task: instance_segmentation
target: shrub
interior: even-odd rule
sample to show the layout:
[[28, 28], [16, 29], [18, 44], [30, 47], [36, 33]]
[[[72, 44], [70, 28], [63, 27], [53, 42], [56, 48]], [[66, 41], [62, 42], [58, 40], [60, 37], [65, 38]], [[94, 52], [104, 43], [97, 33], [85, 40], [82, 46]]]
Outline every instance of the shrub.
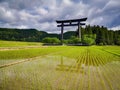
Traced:
[[94, 45], [95, 44], [95, 40], [96, 36], [94, 35], [84, 35], [82, 42], [83, 44], [90, 45]]
[[68, 38], [68, 43], [71, 44], [76, 44], [80, 43], [80, 39], [74, 36], [72, 36], [69, 40]]
[[42, 42], [48, 44], [59, 44], [60, 42], [60, 40], [59, 39], [54, 37], [55, 38], [45, 37], [47, 38], [43, 38]]

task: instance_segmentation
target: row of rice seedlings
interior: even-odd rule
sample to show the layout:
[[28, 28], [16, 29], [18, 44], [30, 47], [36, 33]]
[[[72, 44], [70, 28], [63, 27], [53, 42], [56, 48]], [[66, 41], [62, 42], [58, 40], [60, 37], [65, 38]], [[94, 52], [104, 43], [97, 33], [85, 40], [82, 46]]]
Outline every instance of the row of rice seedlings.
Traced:
[[86, 50], [86, 54], [85, 52], [86, 56], [85, 54], [86, 60], [86, 62], [85, 62], [87, 70], [86, 74], [84, 76], [84, 81], [82, 90], [86, 89], [89, 90], [91, 86], [90, 85], [90, 75], [89, 77], [90, 73], [90, 66], [89, 68], [90, 60], [89, 55], [90, 51], [89, 53], [89, 48], [87, 46]]
[[120, 47], [118, 46], [109, 46], [106, 48], [107, 47], [103, 47], [103, 49], [108, 51], [113, 52], [119, 54], [120, 54]]
[[[105, 84], [101, 82], [100, 72], [99, 74], [98, 71], [98, 67], [97, 69], [98, 65], [98, 61], [97, 63], [98, 60], [96, 58], [96, 54], [94, 53], [92, 58], [94, 61], [95, 69], [94, 73], [96, 84], [95, 82], [96, 86], [95, 85], [96, 89], [97, 90], [103, 90], [104, 89], [105, 90], [105, 88], [103, 88], [104, 86], [103, 84]], [[96, 72], [95, 73], [95, 71], [96, 71]], [[103, 86], [103, 87], [102, 87], [102, 86]]]
[[[109, 61], [114, 62], [112, 61], [119, 62], [120, 61], [120, 57], [117, 56], [106, 52], [101, 52], [109, 55], [108, 57], [110, 58], [106, 60], [108, 61], [111, 62]], [[116, 68], [120, 67], [120, 65], [118, 64], [115, 65]], [[116, 70], [116, 69], [115, 68], [115, 70]], [[119, 70], [119, 69], [118, 68], [118, 70]]]
[[[114, 69], [114, 67], [110, 68], [112, 67], [107, 64], [106, 66], [107, 66], [111, 67], [108, 69], [112, 71], [110, 72], [117, 72], [113, 74], [115, 75], [117, 73], [118, 75], [118, 70], [116, 70], [116, 66]], [[106, 61], [111, 59], [116, 58], [112, 55], [109, 55], [112, 57], [104, 57]], [[102, 56], [101, 58], [103, 58]], [[118, 66], [117, 65], [117, 67], [118, 67]], [[112, 70], [113, 69], [115, 70]]]
[[88, 73], [89, 75], [89, 90], [97, 90], [98, 89], [97, 78], [99, 77], [96, 77], [96, 72], [95, 74], [94, 68], [96, 71], [97, 63], [96, 65], [96, 61], [93, 57], [93, 53], [92, 55], [93, 52], [96, 57], [96, 55], [93, 49], [89, 48], [88, 58], [89, 60], [89, 65], [88, 63], [89, 69]]
[[[74, 73], [74, 71], [73, 71], [74, 69], [73, 68], [75, 68], [76, 69], [76, 62], [74, 62], [74, 64], [72, 63], [71, 67], [68, 69], [68, 71], [67, 71], [68, 73], [66, 73], [66, 71], [64, 73], [66, 73], [64, 77], [66, 78], [63, 80], [62, 81], [63, 83], [67, 81], [66, 85], [67, 87], [66, 88], [69, 88], [70, 86], [69, 85], [72, 82], [70, 80], [72, 80], [72, 81], [76, 79], [73, 79], [73, 76], [69, 76], [73, 74], [68, 72], [73, 72]], [[78, 56], [76, 57], [75, 55], [74, 58], [78, 58], [79, 59], [80, 57]], [[73, 53], [71, 53], [73, 55]], [[78, 64], [79, 62], [77, 62]], [[67, 78], [68, 80], [66, 80]], [[80, 52], [81, 53], [81, 52]], [[77, 60], [76, 60], [77, 61]], [[73, 70], [72, 70], [73, 69]], [[69, 79], [68, 78], [69, 78]]]
[[90, 51], [89, 48], [87, 52], [88, 64], [88, 90], [92, 89], [91, 88], [91, 84], [90, 75], [91, 70], [90, 72], [90, 64], [92, 63], [91, 60], [90, 55]]
[[[80, 60], [81, 58], [81, 69], [79, 71], [81, 72], [78, 77], [80, 77], [76, 80], [79, 81], [77, 83], [78, 85], [76, 87], [77, 90], [79, 90], [79, 85], [82, 83], [82, 79], [84, 78], [83, 74], [85, 73], [84, 68], [85, 63], [84, 65], [85, 58], [84, 60], [85, 56], [84, 52], [85, 54], [85, 52], [84, 50], [83, 54], [79, 55], [81, 56]], [[81, 70], [83, 71], [80, 71]], [[81, 83], [80, 82], [81, 80]]]
[[[105, 52], [101, 52], [107, 56], [100, 57], [102, 58], [104, 57], [105, 58], [104, 61], [106, 61], [108, 64], [109, 62], [113, 62], [115, 60], [115, 63], [117, 60], [116, 59], [119, 59], [119, 58], [117, 58], [116, 56], [110, 54]], [[119, 75], [120, 74], [119, 72], [119, 67], [120, 67], [120, 65], [115, 65], [115, 66], [113, 66], [114, 67], [110, 66], [110, 69], [115, 69], [110, 72], [113, 72], [114, 74]], [[100, 51], [99, 51], [100, 52]], [[112, 68], [111, 67], [112, 67]]]
[[[106, 84], [108, 84], [111, 90], [113, 90], [112, 84], [111, 83], [108, 77], [107, 75], [106, 77], [106, 73], [102, 72], [102, 69], [101, 72], [104, 78], [107, 82]], [[108, 68], [104, 67], [105, 62], [104, 64], [104, 59], [105, 61], [104, 57], [102, 60], [101, 57], [99, 57], [99, 58], [101, 62], [100, 62], [102, 66], [100, 66], [100, 70], [101, 68], [105, 68], [103, 69], [106, 70]]]
[[[99, 66], [100, 69], [105, 82], [106, 82], [106, 87], [111, 89], [113, 90], [113, 89], [109, 80], [107, 76], [106, 77], [106, 73], [102, 72], [101, 68], [104, 68], [105, 71], [106, 67], [104, 67], [105, 63], [103, 58], [102, 60], [101, 57], [99, 57], [100, 61], [100, 68]], [[100, 56], [101, 56], [101, 55], [100, 54]], [[107, 86], [108, 86], [109, 87], [107, 87]]]
[[[63, 86], [66, 81], [69, 82], [70, 79], [67, 80], [67, 76], [69, 75], [68, 72], [70, 72], [71, 69], [69, 69], [73, 67], [74, 66], [75, 66], [76, 63], [75, 62], [71, 64], [70, 67], [67, 71], [66, 73], [66, 70], [63, 70], [62, 72], [62, 76], [61, 74], [59, 75], [57, 80], [54, 82], [58, 85], [56, 85], [58, 90], [59, 89], [62, 87], [62, 84]], [[63, 57], [64, 57], [64, 56], [63, 55]], [[60, 86], [61, 86], [61, 87], [60, 88]], [[65, 88], [65, 87], [64, 86], [64, 88]]]
[[[69, 49], [67, 50], [65, 50], [65, 52], [61, 54], [63, 56], [76, 59], [77, 56], [78, 58], [79, 54], [80, 53], [85, 50], [85, 47], [69, 47]], [[68, 53], [68, 51], [69, 51], [69, 52]]]
[[[105, 81], [103, 80], [102, 75], [102, 74], [99, 67], [96, 67], [99, 78], [102, 85], [101, 87], [103, 90], [107, 90], [106, 87]], [[96, 64], [99, 64], [100, 63], [99, 60], [98, 56], [96, 55], [94, 56], [93, 57], [95, 61], [96, 59]], [[96, 53], [95, 51], [94, 55]]]
[[[91, 70], [91, 65], [95, 65], [93, 64], [93, 61], [91, 56], [91, 51], [89, 47], [86, 49], [87, 51], [86, 51], [86, 58], [87, 58], [87, 62], [86, 62], [87, 68], [88, 68], [88, 74], [87, 74], [86, 82], [83, 83], [88, 83], [86, 84], [88, 86], [88, 90], [93, 90], [94, 87], [92, 86], [94, 84], [92, 83], [92, 77], [91, 77], [92, 76], [92, 73], [91, 72], [93, 71]], [[88, 79], [87, 79], [88, 78]]]
[[[104, 66], [103, 67], [105, 67], [106, 72], [105, 73], [107, 73], [108, 70], [109, 72], [113, 72], [114, 70], [110, 70], [114, 68], [111, 68], [111, 66], [108, 67], [108, 65], [106, 65], [107, 67]], [[101, 59], [103, 59], [103, 62], [106, 63], [105, 60], [111, 59], [110, 58], [113, 58], [113, 57], [108, 58], [107, 56], [104, 57], [105, 58], [101, 57]], [[102, 53], [105, 53], [106, 56], [107, 54], [111, 56], [109, 53], [103, 52]], [[110, 77], [109, 79], [111, 79]], [[114, 73], [115, 74], [115, 72]], [[110, 74], [108, 73], [108, 74]], [[99, 51], [100, 52], [100, 51]], [[113, 55], [112, 55], [113, 56]], [[117, 74], [118, 75], [118, 74]], [[110, 75], [109, 75], [110, 76]], [[112, 76], [113, 77], [113, 76]]]
[[[87, 71], [86, 73], [83, 73], [83, 77], [81, 83], [80, 90], [84, 90], [84, 86], [86, 83], [85, 82], [86, 78], [84, 77], [87, 75]], [[85, 66], [87, 62], [87, 56], [86, 58], [87, 53], [87, 49], [85, 53], [84, 52], [85, 56], [84, 60]]]
[[96, 75], [95, 71], [93, 70], [94, 68], [96, 71], [96, 68], [94, 67], [96, 63], [95, 62], [94, 58], [91, 56], [93, 56], [91, 52], [90, 54], [92, 62], [92, 65], [93, 69], [92, 69], [91, 70], [92, 75], [93, 77], [92, 76], [93, 82], [90, 82], [94, 85], [92, 87], [94, 88], [91, 90], [98, 90], [97, 78], [98, 78]]
[[[100, 68], [104, 68], [105, 73], [103, 72], [105, 74], [107, 74], [106, 79], [109, 83], [111, 89], [114, 90], [115, 87], [113, 88], [114, 81], [116, 82], [115, 78], [117, 78], [118, 79], [119, 82], [119, 80], [120, 79], [116, 77], [118, 77], [119, 74], [118, 73], [113, 80], [110, 80], [108, 80], [113, 78], [113, 76], [112, 76], [107, 72], [110, 72], [114, 74], [114, 76], [116, 72], [117, 73], [117, 71], [115, 71], [114, 67], [108, 65], [104, 66], [104, 65]], [[103, 60], [104, 63], [104, 61], [110, 59], [107, 57], [100, 57], [101, 60]], [[117, 88], [119, 85], [116, 84]], [[109, 74], [109, 79], [108, 77]], [[112, 81], [112, 85], [111, 82], [111, 81]], [[103, 53], [104, 55], [104, 52]], [[112, 58], [112, 57], [111, 56], [111, 58]], [[105, 75], [104, 76], [105, 78]]]
[[[92, 52], [93, 59], [95, 62], [94, 63], [98, 66], [94, 67], [96, 68], [96, 74], [95, 74], [97, 78], [95, 78], [99, 80], [97, 83], [98, 87], [96, 88], [100, 90], [102, 89], [106, 90], [106, 87], [105, 82], [102, 77], [102, 73], [100, 71], [100, 61], [99, 57], [101, 57], [97, 54], [99, 53], [95, 53], [98, 51], [94, 50], [94, 52]], [[97, 75], [98, 73], [98, 77]], [[100, 83], [100, 84], [99, 85], [99, 83]], [[102, 86], [102, 87], [101, 88], [101, 86]]]
[[[72, 68], [75, 68], [76, 64], [76, 61], [73, 65], [73, 62], [72, 64], [68, 71], [72, 72]], [[67, 74], [66, 77], [67, 79], [69, 76], [69, 74]], [[73, 55], [73, 53], [70, 54], [72, 54], [74, 58], [75, 58], [77, 57]], [[66, 82], [69, 82], [69, 80], [72, 80], [70, 79]], [[79, 58], [79, 57], [76, 58], [80, 59]], [[64, 79], [63, 82], [65, 81]], [[80, 63], [79, 61], [78, 63]], [[70, 83], [66, 83], [68, 84]], [[75, 49], [75, 51], [76, 51], [76, 50]], [[80, 53], [81, 53], [81, 52], [80, 51]]]
[[[74, 54], [71, 54], [74, 49], [71, 47], [72, 48], [68, 47], [64, 46], [64, 47], [59, 48], [61, 47], [55, 48], [60, 50], [59, 51], [52, 54], [50, 55], [59, 55], [69, 57], [71, 57], [69, 56]], [[68, 52], [69, 51], [71, 52]]]
[[[82, 52], [77, 54], [79, 55], [78, 60], [75, 61], [77, 62], [76, 65], [77, 65], [76, 68], [77, 69], [79, 70], [75, 71], [78, 73], [77, 76], [71, 79], [72, 82], [69, 83], [71, 83], [71, 87], [68, 89], [73, 89], [71, 90], [77, 89], [78, 90], [79, 86], [77, 85], [79, 85], [79, 81], [81, 81], [82, 75], [81, 77], [82, 73], [83, 73], [85, 72], [81, 69], [85, 68], [81, 65], [83, 65], [83, 59], [84, 61], [83, 57], [84, 59], [84, 54], [83, 56], [84, 52]], [[73, 88], [73, 86], [74, 86], [74, 87]]]
[[[78, 77], [79, 72], [80, 74], [79, 69], [77, 71], [77, 69], [79, 66], [78, 65], [80, 61], [80, 59], [79, 61], [80, 56], [78, 56], [76, 61], [75, 61], [74, 65], [71, 65], [73, 66], [69, 68], [69, 72], [71, 73], [67, 73], [68, 77], [66, 78], [69, 78], [68, 83], [67, 81], [66, 86], [68, 86], [68, 90], [74, 88], [75, 89], [74, 85], [75, 87], [75, 83]], [[77, 77], [76, 75], [77, 73]], [[69, 76], [70, 74], [70, 78]], [[73, 75], [75, 76], [72, 76]], [[72, 82], [71, 83], [71, 81], [72, 81]]]
[[[106, 71], [104, 70], [103, 72], [107, 75], [108, 79], [107, 81], [111, 83], [112, 90], [113, 89], [118, 88], [119, 87], [119, 83], [116, 81], [119, 81], [119, 77], [117, 80], [118, 74], [117, 76], [113, 76], [112, 74], [114, 74], [112, 68], [111, 70], [109, 69], [113, 66], [105, 66], [106, 69], [107, 67]], [[107, 71], [107, 69], [108, 69], [108, 70]], [[111, 76], [110, 74], [111, 73]], [[109, 77], [108, 78], [108, 76], [109, 76]]]
[[[78, 90], [82, 88], [82, 82], [83, 84], [82, 80], [83, 82], [85, 72], [84, 69], [85, 61], [84, 63], [85, 59], [85, 57], [86, 49], [82, 54], [78, 54], [82, 57], [80, 58], [81, 62], [81, 67], [80, 71], [79, 69], [80, 73], [78, 76], [76, 88], [76, 90]], [[82, 70], [84, 71], [81, 71]]]

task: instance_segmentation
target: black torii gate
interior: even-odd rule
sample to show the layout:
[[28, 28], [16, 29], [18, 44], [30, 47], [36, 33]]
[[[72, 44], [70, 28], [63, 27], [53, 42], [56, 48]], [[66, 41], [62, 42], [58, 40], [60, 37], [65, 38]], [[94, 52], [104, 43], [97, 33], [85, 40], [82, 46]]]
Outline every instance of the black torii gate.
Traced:
[[85, 25], [85, 23], [80, 23], [87, 20], [87, 18], [80, 18], [82, 19], [78, 19], [64, 20], [56, 20], [57, 24], [58, 24], [57, 27], [61, 27], [61, 44], [63, 44], [63, 34], [64, 26], [78, 26], [78, 38], [82, 39], [81, 38], [81, 33], [80, 26]]

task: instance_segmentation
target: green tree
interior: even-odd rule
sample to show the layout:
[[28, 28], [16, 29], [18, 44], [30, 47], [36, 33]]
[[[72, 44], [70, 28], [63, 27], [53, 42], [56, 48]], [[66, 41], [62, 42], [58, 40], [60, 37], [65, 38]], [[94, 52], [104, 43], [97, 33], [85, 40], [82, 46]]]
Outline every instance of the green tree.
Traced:
[[84, 38], [82, 42], [82, 43], [87, 45], [91, 45], [95, 44], [96, 35], [94, 33], [93, 35], [91, 34], [92, 35], [87, 34], [83, 36], [85, 37]]
[[72, 36], [70, 37], [72, 38], [68, 39], [68, 43], [71, 44], [76, 44], [80, 43], [80, 39], [74, 36]]

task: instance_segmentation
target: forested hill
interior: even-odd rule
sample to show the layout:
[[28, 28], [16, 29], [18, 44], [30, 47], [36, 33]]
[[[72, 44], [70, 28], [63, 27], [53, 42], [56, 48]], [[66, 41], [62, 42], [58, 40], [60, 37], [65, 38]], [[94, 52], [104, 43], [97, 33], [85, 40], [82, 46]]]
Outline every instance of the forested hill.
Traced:
[[48, 34], [48, 33], [43, 31], [39, 31], [35, 29], [13, 29], [9, 28], [11, 29], [5, 28], [0, 28], [0, 40], [4, 40], [17, 41], [24, 41], [37, 42], [42, 41], [43, 38], [48, 37], [55, 37], [59, 38], [59, 35], [57, 34]]
[[[85, 28], [81, 28], [82, 32], [82, 41], [84, 41], [87, 37], [88, 42], [93, 39], [95, 42], [95, 44], [100, 44], [102, 43], [104, 45], [111, 45], [115, 44], [116, 45], [120, 45], [120, 30], [115, 31], [109, 30], [105, 27], [101, 26], [103, 27], [97, 26], [88, 26], [90, 25], [86, 26]], [[35, 29], [14, 29], [4, 28], [0, 28], [0, 40], [6, 40], [21, 41], [39, 42], [42, 41], [43, 38], [48, 37], [58, 37], [56, 38], [60, 39], [60, 34], [50, 34], [44, 31], [39, 31]], [[69, 39], [72, 37], [70, 36], [75, 36], [77, 35], [76, 31], [67, 31], [69, 32], [65, 32], [64, 35], [64, 39]]]

